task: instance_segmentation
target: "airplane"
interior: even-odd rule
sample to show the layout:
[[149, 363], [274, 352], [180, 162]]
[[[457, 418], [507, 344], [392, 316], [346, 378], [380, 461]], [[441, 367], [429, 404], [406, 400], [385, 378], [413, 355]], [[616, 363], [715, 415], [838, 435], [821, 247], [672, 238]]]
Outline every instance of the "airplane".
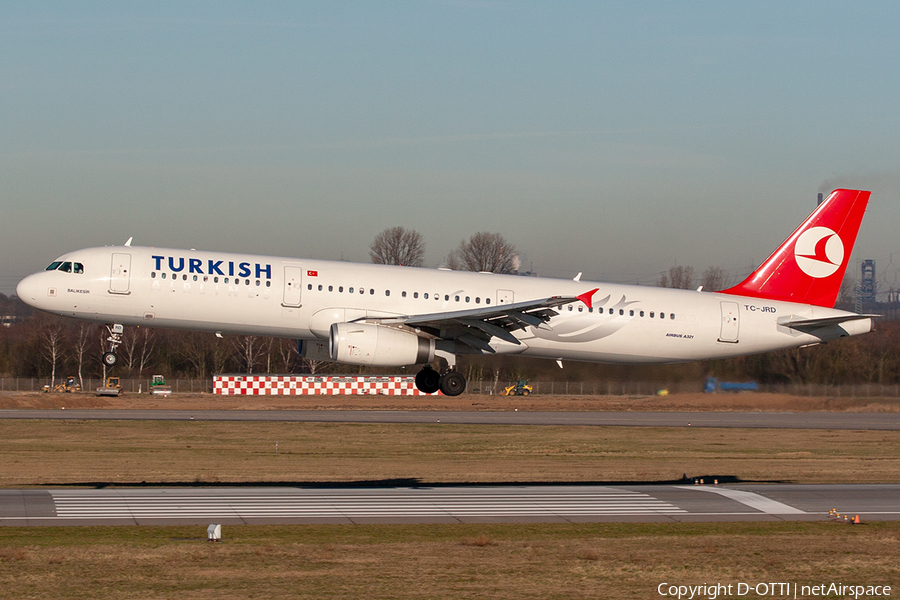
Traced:
[[94, 247], [63, 254], [40, 272], [25, 277], [17, 286], [17, 296], [34, 308], [64, 316], [107, 323], [110, 330], [109, 345], [102, 361], [114, 366], [124, 326], [144, 326], [297, 339], [302, 357], [354, 365], [389, 366], [425, 365], [414, 378], [419, 391], [455, 396], [465, 391], [466, 379], [455, 369], [457, 355], [515, 354], [552, 359], [625, 364], [672, 363], [739, 356], [812, 345], [872, 331], [874, 316], [833, 309], [870, 195], [868, 191], [837, 189], [744, 281], [723, 291], [711, 292], [642, 286], [568, 280], [192, 250], [131, 246], [131, 238], [122, 246]]

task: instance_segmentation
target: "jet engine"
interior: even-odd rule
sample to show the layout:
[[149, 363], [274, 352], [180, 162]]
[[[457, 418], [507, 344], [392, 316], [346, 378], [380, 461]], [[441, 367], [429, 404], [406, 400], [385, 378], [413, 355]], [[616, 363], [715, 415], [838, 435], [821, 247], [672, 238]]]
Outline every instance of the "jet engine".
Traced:
[[401, 366], [428, 363], [435, 358], [435, 340], [420, 337], [410, 332], [378, 325], [362, 323], [332, 323], [330, 330], [330, 354], [333, 361], [349, 364], [379, 366]]

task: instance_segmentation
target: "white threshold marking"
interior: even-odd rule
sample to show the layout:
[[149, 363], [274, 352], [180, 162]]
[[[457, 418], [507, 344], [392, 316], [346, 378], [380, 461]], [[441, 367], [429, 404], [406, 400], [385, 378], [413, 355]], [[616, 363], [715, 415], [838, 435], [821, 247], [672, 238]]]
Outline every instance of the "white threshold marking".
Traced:
[[715, 493], [767, 514], [772, 514], [776, 515], [785, 514], [809, 514], [804, 511], [765, 497], [755, 493], [739, 490], [730, 489], [718, 487], [698, 486], [676, 486], [683, 489], [709, 492]]
[[452, 516], [539, 515], [684, 514], [685, 510], [646, 494], [635, 492], [593, 493], [580, 491], [576, 493], [527, 494], [518, 497], [512, 494], [492, 494], [426, 493], [376, 494], [370, 497], [350, 495], [283, 494], [247, 495], [227, 494], [219, 497], [193, 493], [177, 493], [166, 497], [111, 493], [56, 492], [52, 494], [59, 518], [116, 518], [191, 517], [199, 515], [218, 515], [234, 517], [275, 516], [313, 517], [318, 516], [428, 516], [441, 515]]

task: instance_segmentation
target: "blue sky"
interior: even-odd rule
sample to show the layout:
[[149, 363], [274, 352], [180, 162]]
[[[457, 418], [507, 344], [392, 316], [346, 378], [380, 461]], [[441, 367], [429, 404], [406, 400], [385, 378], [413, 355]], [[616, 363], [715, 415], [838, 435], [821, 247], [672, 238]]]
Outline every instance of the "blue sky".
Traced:
[[814, 207], [816, 193], [840, 186], [870, 188], [874, 192], [853, 259], [876, 258], [882, 285], [900, 288], [900, 59], [900, 6], [892, 2], [487, 2], [7, 2], [0, 7], [0, 293], [11, 293], [18, 279], [72, 248], [122, 243], [132, 235], [138, 244], [367, 261], [370, 240], [384, 228], [402, 224], [424, 234], [428, 265], [437, 266], [461, 240], [478, 231], [500, 231], [520, 249], [524, 264], [542, 275], [650, 283], [675, 263], [701, 270], [714, 264], [736, 274], [763, 260]]

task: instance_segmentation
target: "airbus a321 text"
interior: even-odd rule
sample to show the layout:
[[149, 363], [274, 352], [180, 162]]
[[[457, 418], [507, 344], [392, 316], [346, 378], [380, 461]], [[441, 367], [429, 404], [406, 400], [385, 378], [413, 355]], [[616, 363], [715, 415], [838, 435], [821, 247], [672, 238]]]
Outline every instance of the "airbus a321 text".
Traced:
[[[873, 316], [833, 309], [870, 193], [840, 189], [833, 192], [756, 271], [741, 283], [724, 291], [710, 292], [442, 270], [133, 246], [96, 247], [69, 252], [18, 283], [17, 296], [33, 307], [56, 314], [110, 324], [110, 345], [103, 361], [114, 365], [123, 326], [136, 325], [298, 339], [303, 357], [357, 365], [393, 366], [424, 365], [415, 378], [418, 389], [427, 393], [461, 394], [467, 381], [455, 368], [458, 354], [515, 354], [553, 359], [617, 363], [667, 363], [738, 356], [816, 344], [873, 330]], [[441, 358], [439, 371], [428, 365]]]

